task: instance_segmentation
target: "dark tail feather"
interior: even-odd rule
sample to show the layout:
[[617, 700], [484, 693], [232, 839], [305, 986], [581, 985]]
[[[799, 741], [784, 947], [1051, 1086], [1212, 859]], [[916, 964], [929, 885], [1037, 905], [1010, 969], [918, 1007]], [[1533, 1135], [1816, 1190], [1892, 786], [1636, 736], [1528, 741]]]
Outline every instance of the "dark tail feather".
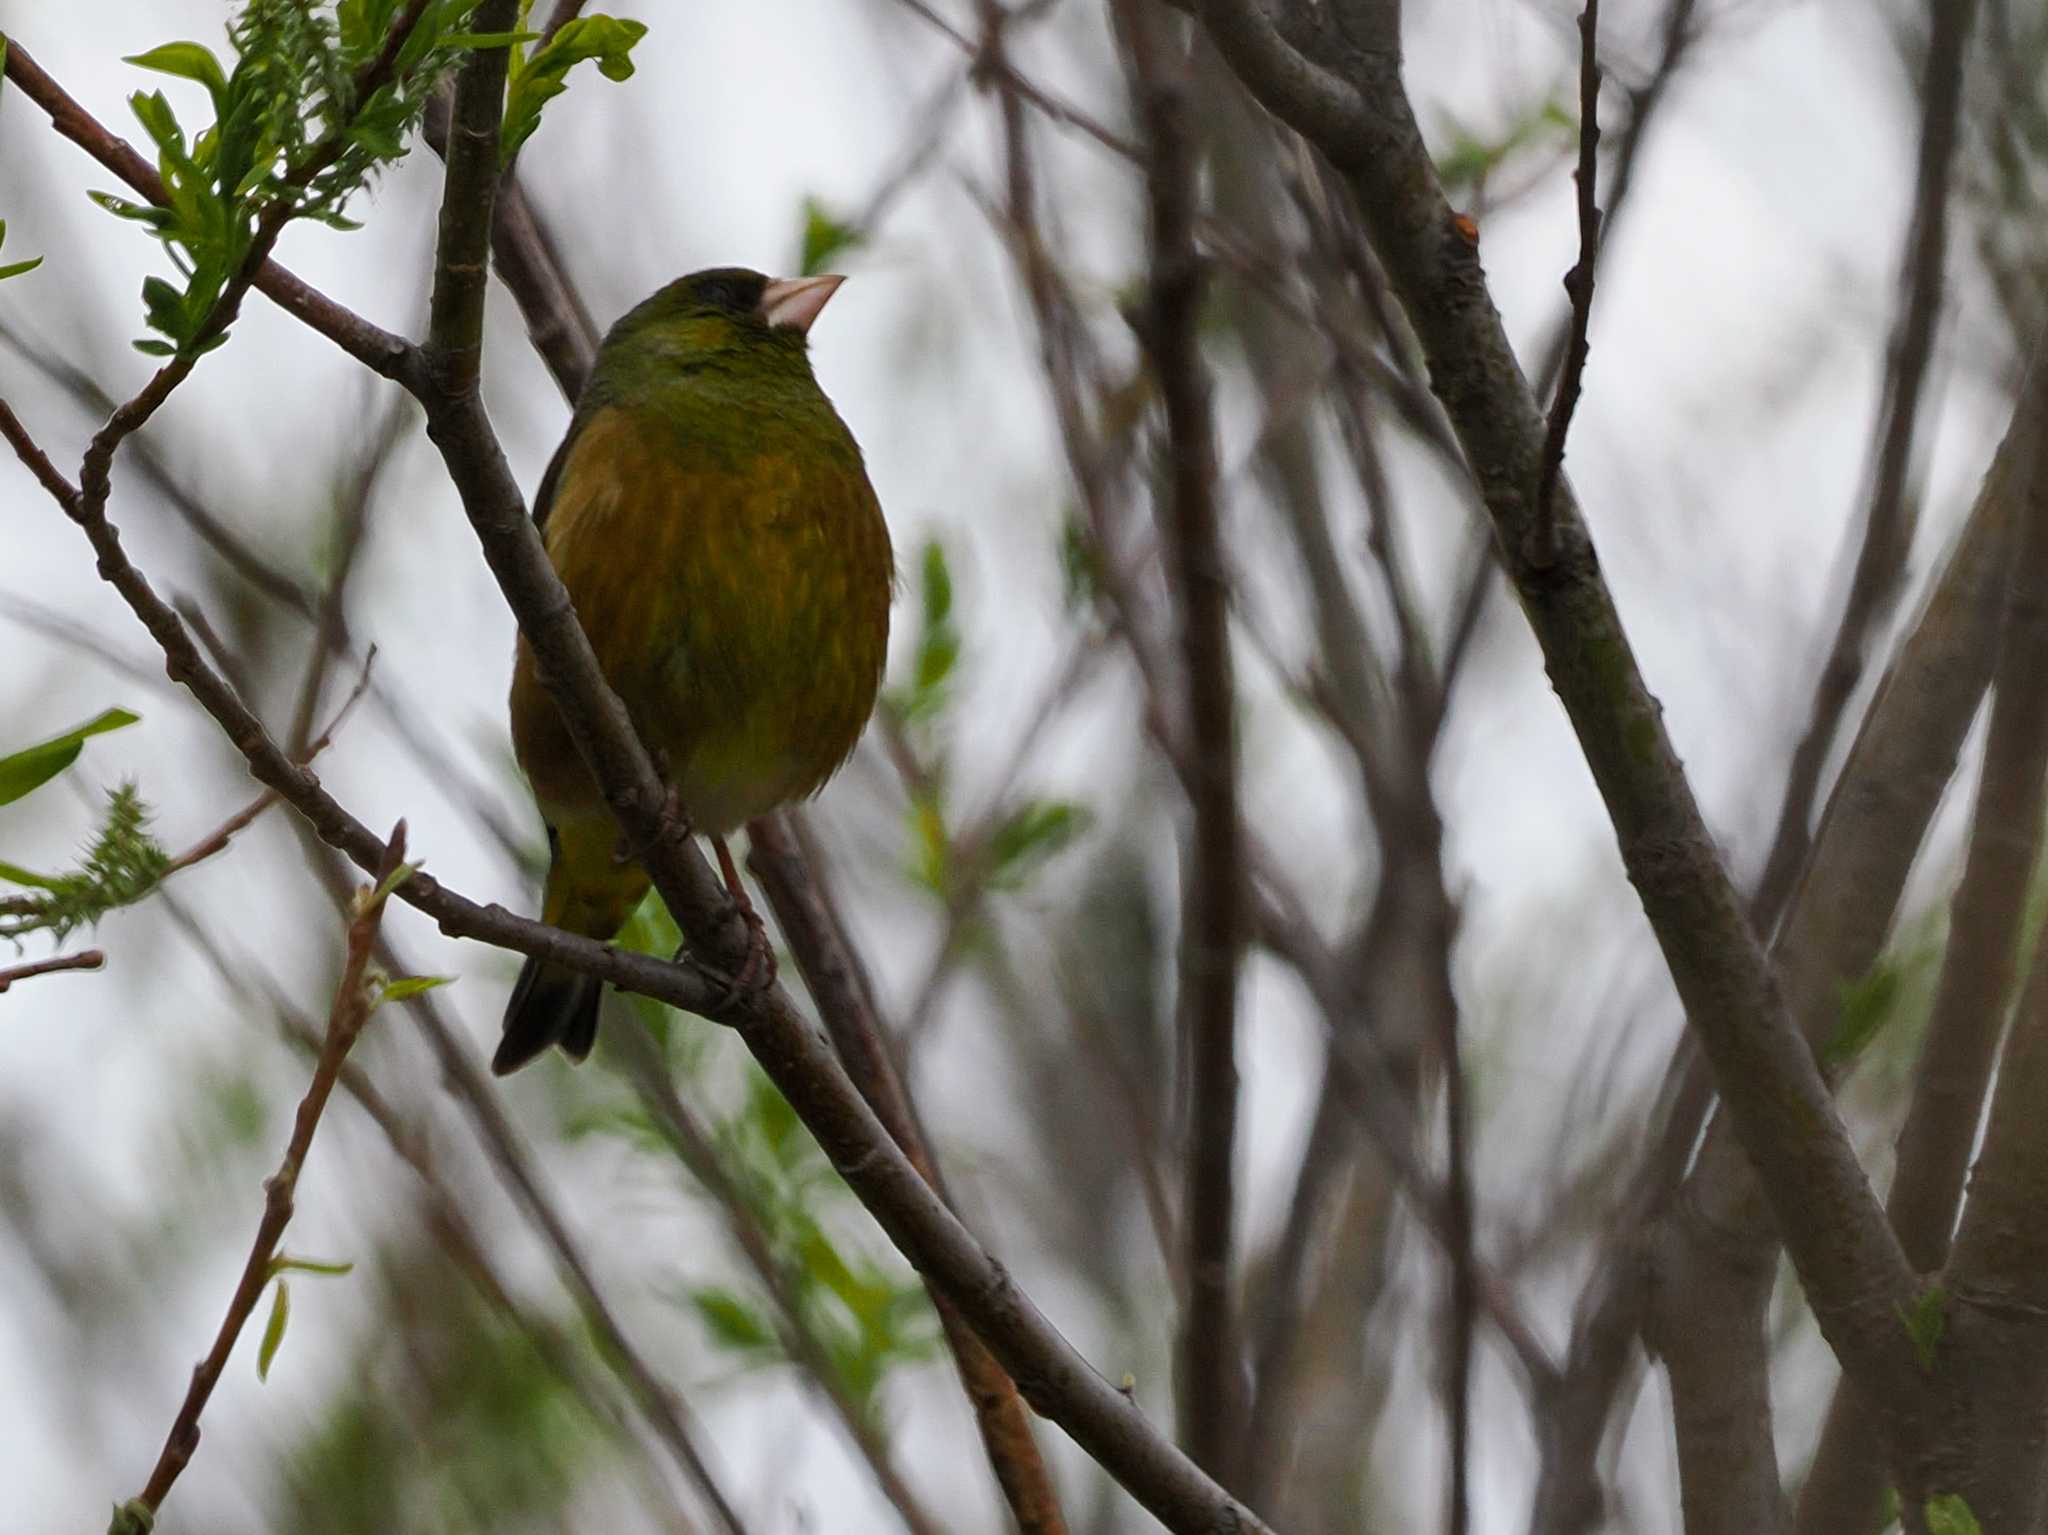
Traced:
[[579, 1062], [587, 1056], [595, 1041], [603, 984], [601, 979], [551, 965], [530, 956], [526, 961], [507, 1006], [501, 1043], [492, 1060], [492, 1072], [503, 1077], [526, 1064], [557, 1043], [571, 1058]]

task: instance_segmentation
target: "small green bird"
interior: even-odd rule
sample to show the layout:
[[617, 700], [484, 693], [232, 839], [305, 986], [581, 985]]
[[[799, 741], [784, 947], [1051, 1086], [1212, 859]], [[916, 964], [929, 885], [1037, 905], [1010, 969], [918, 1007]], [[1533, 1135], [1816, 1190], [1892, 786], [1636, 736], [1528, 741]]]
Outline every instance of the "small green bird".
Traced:
[[[713, 269], [678, 279], [626, 314], [606, 336], [565, 438], [541, 480], [534, 515], [600, 664], [666, 774], [688, 825], [713, 839], [730, 880], [736, 881], [722, 835], [784, 803], [815, 793], [849, 756], [875, 704], [886, 648], [894, 573], [888, 532], [856, 442], [813, 376], [806, 333], [843, 278], [770, 279], [751, 270]], [[518, 644], [510, 703], [513, 744], [547, 825], [552, 857], [541, 911], [545, 922], [609, 941], [648, 890], [648, 875], [621, 847], [615, 822], [547, 693], [524, 637]], [[555, 1044], [580, 1061], [594, 1044], [602, 982], [529, 957], [507, 1006], [493, 1072], [508, 1074]]]

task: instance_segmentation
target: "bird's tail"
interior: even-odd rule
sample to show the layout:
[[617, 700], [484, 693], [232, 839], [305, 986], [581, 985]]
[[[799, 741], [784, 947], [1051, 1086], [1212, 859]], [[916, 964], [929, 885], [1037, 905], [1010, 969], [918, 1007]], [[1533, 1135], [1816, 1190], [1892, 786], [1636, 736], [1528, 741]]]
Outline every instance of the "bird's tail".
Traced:
[[[648, 878], [635, 864], [621, 864], [614, 854], [616, 831], [602, 810], [592, 816], [566, 819], [548, 829], [552, 857], [541, 916], [548, 924], [601, 939], [610, 939], [645, 892]], [[595, 1043], [603, 981], [529, 956], [505, 1009], [502, 1040], [491, 1062], [494, 1073], [505, 1076], [556, 1045], [577, 1062], [585, 1058]]]
[[528, 956], [511, 996], [504, 1018], [502, 1040], [492, 1060], [492, 1072], [501, 1076], [512, 1073], [558, 1043], [572, 1059], [581, 1062], [589, 1053], [595, 1040], [603, 983], [599, 978], [571, 971]]

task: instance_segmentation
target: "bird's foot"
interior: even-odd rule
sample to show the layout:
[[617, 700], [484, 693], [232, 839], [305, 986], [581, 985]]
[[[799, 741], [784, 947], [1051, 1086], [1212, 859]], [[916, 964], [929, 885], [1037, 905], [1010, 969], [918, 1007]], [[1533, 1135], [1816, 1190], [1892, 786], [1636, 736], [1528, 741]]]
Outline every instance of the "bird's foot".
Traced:
[[729, 848], [722, 836], [710, 839], [717, 856], [722, 877], [749, 932], [747, 954], [739, 970], [728, 982], [728, 991], [717, 1009], [722, 1014], [744, 998], [750, 999], [768, 990], [777, 980], [778, 966], [772, 945], [768, 940], [765, 921], [753, 905], [746, 891]]
[[664, 803], [659, 813], [656, 828], [650, 836], [638, 839], [622, 831], [612, 854], [614, 864], [621, 866], [637, 862], [650, 848], [673, 837], [688, 837], [692, 830], [690, 819], [682, 807], [678, 790], [672, 782], [667, 782], [666, 764], [657, 756], [657, 765], [666, 784]]

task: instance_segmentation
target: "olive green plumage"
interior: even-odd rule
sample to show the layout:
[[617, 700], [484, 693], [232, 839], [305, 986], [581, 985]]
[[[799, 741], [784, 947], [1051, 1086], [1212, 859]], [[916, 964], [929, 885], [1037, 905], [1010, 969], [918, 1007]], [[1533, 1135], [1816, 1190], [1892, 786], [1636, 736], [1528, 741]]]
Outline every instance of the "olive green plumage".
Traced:
[[[605, 674], [668, 772], [692, 829], [716, 836], [820, 788], [850, 753], [874, 705], [886, 647], [893, 567], [887, 530], [855, 441], [812, 375], [804, 329], [832, 289], [723, 268], [682, 278], [640, 304], [611, 330], [535, 502], [547, 545]], [[552, 857], [543, 904], [544, 921], [609, 940], [649, 887], [642, 868], [617, 856], [618, 829], [540, 681], [522, 637], [511, 691], [512, 741], [550, 831]], [[510, 1001], [494, 1071], [509, 1072], [557, 1042], [579, 1060], [594, 1040], [600, 985], [530, 958]]]

